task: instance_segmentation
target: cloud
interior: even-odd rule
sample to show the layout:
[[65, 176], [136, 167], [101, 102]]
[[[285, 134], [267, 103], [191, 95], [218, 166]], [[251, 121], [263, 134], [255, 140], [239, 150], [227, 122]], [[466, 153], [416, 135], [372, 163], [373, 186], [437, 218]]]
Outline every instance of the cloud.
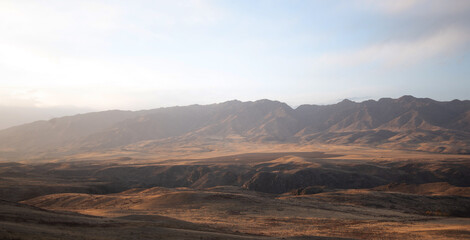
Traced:
[[[335, 92], [339, 86], [350, 89], [353, 81], [355, 85], [387, 74], [404, 66], [413, 66], [431, 60], [468, 54], [469, 39], [470, 1], [404, 0], [382, 1], [363, 0], [324, 4], [300, 1], [296, 4], [281, 2], [268, 6], [263, 3], [191, 0], [171, 1], [163, 0], [149, 1], [62, 1], [58, 0], [24, 1], [5, 0], [0, 2], [0, 101], [21, 105], [52, 106], [63, 105], [136, 108], [163, 105], [164, 99], [177, 104], [194, 103], [195, 99], [208, 99], [207, 102], [242, 97], [249, 99], [302, 95], [302, 99], [326, 90]], [[361, 67], [372, 63], [377, 71], [362, 71]]]
[[[156, 93], [169, 92], [196, 92], [206, 89], [214, 88], [220, 91], [229, 91], [247, 83], [242, 77], [215, 69], [207, 69], [188, 65], [180, 61], [157, 57], [141, 58], [126, 58], [122, 59], [87, 57], [79, 57], [61, 56], [57, 59], [42, 56], [41, 50], [23, 51], [24, 47], [18, 46], [0, 46], [0, 69], [1, 75], [0, 88], [4, 90], [2, 102], [12, 105], [56, 106], [65, 104], [79, 106], [96, 106], [100, 108], [106, 106], [127, 106], [135, 99], [143, 98], [142, 91], [150, 96], [152, 92]], [[139, 99], [136, 103], [142, 103]], [[148, 100], [152, 98], [144, 98]]]
[[[179, 89], [183, 92], [212, 87], [221, 87], [228, 88], [233, 85], [220, 82], [222, 77], [235, 83], [244, 80], [220, 70], [197, 67], [185, 60], [167, 55], [168, 53], [146, 55], [132, 52], [134, 44], [144, 43], [139, 50], [157, 45], [162, 41], [171, 42], [175, 31], [182, 31], [181, 29], [217, 24], [226, 13], [210, 1], [189, 0], [177, 1], [138, 1], [130, 3], [123, 3], [103, 1], [52, 1], [0, 1], [0, 75], [1, 101], [10, 105], [54, 106], [64, 104], [86, 106], [96, 105], [103, 106], [132, 100], [117, 96], [126, 94], [127, 90], [132, 89], [134, 98], [140, 98], [139, 92], [159, 92]], [[130, 41], [119, 42], [123, 38], [131, 38]], [[184, 33], [191, 35], [191, 30]]]
[[377, 44], [373, 44], [362, 48], [348, 51], [328, 53], [314, 59], [313, 64], [316, 69], [337, 69], [353, 67], [368, 64], [376, 64], [387, 67], [399, 67], [415, 65], [434, 58], [451, 56], [457, 53], [459, 49], [467, 46], [470, 41], [470, 33], [465, 29], [449, 28], [444, 30], [435, 32], [434, 34], [418, 39], [414, 39], [409, 41], [394, 41]]
[[21, 43], [46, 48], [51, 52], [77, 50], [88, 51], [98, 50], [109, 45], [109, 38], [127, 37], [131, 36], [137, 39], [144, 38], [150, 38], [162, 40], [170, 40], [172, 34], [186, 28], [217, 24], [228, 13], [214, 4], [210, 1], [191, 0], [173, 1], [135, 1], [126, 3], [111, 1], [56, 1], [52, 0], [42, 1], [10, 1], [0, 1], [0, 31], [2, 35], [1, 42], [5, 44]]
[[356, 7], [370, 11], [388, 14], [393, 15], [403, 14], [414, 15], [423, 15], [434, 16], [439, 15], [462, 14], [470, 9], [470, 2], [466, 0], [454, 0], [450, 1], [440, 0], [395, 0], [391, 1], [375, 0], [359, 0], [355, 2]]
[[98, 2], [88, 1], [65, 2], [61, 1], [0, 1], [0, 30], [2, 33], [2, 41], [12, 43], [21, 42], [27, 44], [45, 46], [50, 47], [65, 44], [94, 44], [103, 40], [109, 33], [119, 28], [119, 22], [120, 12], [118, 8], [108, 4]]
[[422, 0], [395, 0], [391, 1], [371, 0], [362, 0], [364, 1], [359, 1], [360, 4], [372, 10], [380, 11], [386, 13], [390, 14], [394, 14], [401, 13], [410, 9], [417, 5], [419, 3], [424, 1]]
[[36, 91], [32, 89], [27, 89], [7, 88], [4, 87], [0, 88], [0, 106], [6, 106], [29, 107], [37, 107], [39, 103], [37, 99]]

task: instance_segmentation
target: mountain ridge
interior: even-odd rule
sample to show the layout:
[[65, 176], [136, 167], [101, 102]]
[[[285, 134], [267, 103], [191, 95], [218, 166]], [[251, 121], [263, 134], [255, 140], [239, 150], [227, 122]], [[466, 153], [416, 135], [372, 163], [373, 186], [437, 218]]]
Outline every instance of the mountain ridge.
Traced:
[[345, 144], [355, 144], [398, 149], [408, 149], [433, 152], [470, 154], [470, 100], [441, 102], [426, 98], [416, 98], [407, 94], [397, 99], [385, 98], [360, 102], [354, 102], [346, 99], [336, 104], [326, 105], [303, 105], [293, 108], [283, 102], [264, 99], [256, 101], [243, 102], [235, 100], [214, 104], [170, 107], [136, 111], [128, 111], [114, 110], [82, 114], [52, 119], [47, 121], [39, 121], [10, 128], [0, 131], [0, 153], [6, 156], [28, 153], [67, 152], [94, 151], [122, 147], [144, 141], [153, 140], [173, 141], [177, 139], [194, 139], [215, 138], [223, 140], [236, 138], [249, 142], [279, 142]]

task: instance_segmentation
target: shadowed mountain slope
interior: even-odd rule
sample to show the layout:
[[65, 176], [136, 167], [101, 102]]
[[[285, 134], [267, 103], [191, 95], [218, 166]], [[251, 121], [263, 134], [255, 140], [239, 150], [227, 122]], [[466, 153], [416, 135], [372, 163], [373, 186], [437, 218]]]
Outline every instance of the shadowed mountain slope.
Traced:
[[383, 98], [377, 101], [371, 100], [359, 103], [347, 100], [331, 105], [303, 105], [293, 109], [286, 104], [277, 101], [263, 100], [252, 102], [231, 101], [217, 104], [162, 108], [142, 111], [106, 111], [53, 119], [48, 121], [41, 121], [14, 127], [0, 131], [0, 153], [7, 158], [21, 155], [53, 152], [66, 153], [77, 153], [85, 151], [99, 151], [115, 148], [120, 148], [143, 141], [156, 140], [169, 142], [180, 141], [191, 141], [197, 139], [211, 139], [244, 141], [307, 142], [317, 142], [339, 144], [356, 144], [401, 149], [410, 149], [435, 152], [454, 153], [470, 153], [470, 101], [460, 101], [440, 102], [430, 99], [405, 96], [398, 99]]

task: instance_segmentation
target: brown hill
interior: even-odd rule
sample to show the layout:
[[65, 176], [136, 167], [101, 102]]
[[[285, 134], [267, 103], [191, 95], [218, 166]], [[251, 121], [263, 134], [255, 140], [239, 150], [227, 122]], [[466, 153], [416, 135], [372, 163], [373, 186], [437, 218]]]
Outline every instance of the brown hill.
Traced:
[[157, 140], [169, 143], [177, 141], [188, 141], [210, 139], [246, 141], [304, 142], [316, 142], [342, 144], [358, 144], [381, 147], [420, 150], [425, 151], [451, 153], [470, 153], [470, 101], [455, 100], [450, 102], [440, 102], [425, 98], [415, 98], [411, 96], [404, 96], [398, 99], [383, 98], [377, 101], [371, 100], [359, 103], [345, 100], [337, 104], [321, 106], [315, 105], [303, 105], [295, 109], [281, 102], [266, 100], [251, 102], [230, 101], [218, 104], [163, 108], [135, 112], [127, 111], [111, 111], [92, 113], [41, 121], [10, 128], [0, 131], [0, 154], [5, 158], [43, 153], [76, 153], [86, 151], [99, 151], [116, 148], [122, 148], [128, 145], [136, 146], [139, 142]]
[[[436, 159], [436, 154], [420, 154], [411, 160], [407, 157], [403, 160], [355, 160], [348, 156], [342, 156], [317, 152], [279, 152], [275, 153], [256, 153], [232, 155], [201, 159], [176, 159], [153, 163], [131, 163], [93, 160], [87, 161], [36, 163], [27, 164], [15, 163], [0, 163], [0, 199], [17, 201], [54, 193], [66, 193], [103, 194], [120, 192], [135, 188], [146, 188], [155, 187], [203, 189], [220, 186], [234, 186], [258, 192], [279, 194], [294, 192], [307, 194], [335, 189], [349, 189], [368, 188], [409, 193], [469, 196], [470, 182], [470, 164], [467, 157], [458, 159], [451, 155], [443, 159]], [[392, 185], [396, 183], [405, 185]]]
[[393, 183], [381, 186], [374, 188], [374, 190], [394, 192], [410, 193], [424, 195], [450, 195], [459, 196], [470, 197], [470, 187], [457, 187], [450, 184], [446, 182], [434, 182], [436, 183], [415, 184], [397, 183]]
[[[176, 240], [183, 239], [231, 239], [235, 240], [248, 239], [281, 239], [274, 237], [255, 236], [246, 234], [236, 233], [229, 230], [222, 230], [209, 227], [206, 225], [193, 223], [155, 214], [151, 215], [128, 215], [118, 218], [90, 216], [77, 213], [45, 210], [40, 208], [27, 205], [0, 200], [0, 239], [35, 239], [94, 239], [98, 240], [115, 239], [172, 239]], [[331, 239], [312, 236], [307, 239]], [[299, 239], [293, 237], [285, 239]]]
[[[175, 189], [156, 188], [142, 189], [132, 189], [124, 192], [106, 195], [68, 193], [48, 195], [27, 200], [22, 202], [35, 206], [56, 211], [64, 210], [104, 217], [112, 217], [116, 220], [148, 221], [156, 225], [208, 231], [210, 226], [221, 231], [248, 238], [248, 234], [264, 239], [340, 239], [344, 237], [358, 239], [461, 239], [470, 236], [468, 231], [470, 208], [470, 198], [449, 196], [422, 196], [414, 194], [394, 193], [361, 189], [349, 190], [337, 190], [309, 195], [284, 195], [265, 194], [226, 186], [199, 190], [183, 188]], [[182, 239], [200, 239], [191, 236]], [[324, 238], [315, 236], [329, 236]]]

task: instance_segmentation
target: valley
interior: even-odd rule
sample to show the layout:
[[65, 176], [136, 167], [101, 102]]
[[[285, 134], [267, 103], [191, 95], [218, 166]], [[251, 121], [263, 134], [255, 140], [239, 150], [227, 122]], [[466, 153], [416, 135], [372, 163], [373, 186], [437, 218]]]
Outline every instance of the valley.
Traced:
[[[326, 145], [296, 147], [283, 144], [277, 145], [273, 144], [264, 146], [268, 151], [224, 155], [229, 151], [220, 146], [221, 151], [201, 152], [195, 148], [192, 153], [175, 151], [170, 159], [143, 154], [136, 158], [124, 157], [116, 158], [112, 155], [97, 155], [95, 160], [90, 154], [84, 160], [82, 155], [72, 156], [67, 160], [59, 159], [34, 163], [5, 162], [0, 165], [0, 194], [8, 205], [18, 201], [19, 207], [32, 206], [49, 210], [48, 214], [58, 214], [70, 221], [65, 228], [55, 229], [56, 225], [44, 222], [42, 215], [24, 216], [30, 220], [21, 220], [37, 226], [45, 223], [51, 231], [63, 234], [76, 234], [74, 224], [78, 224], [82, 228], [88, 228], [82, 221], [91, 221], [95, 230], [101, 229], [108, 231], [116, 226], [126, 226], [111, 231], [123, 232], [117, 236], [83, 235], [88, 239], [132, 239], [131, 232], [138, 235], [137, 239], [153, 239], [150, 234], [166, 239], [213, 239], [320, 239], [329, 237], [355, 239], [427, 239], [431, 238], [448, 239], [460, 239], [470, 237], [470, 183], [468, 177], [470, 173], [469, 156], [353, 147]], [[9, 236], [13, 239], [27, 239], [34, 227], [8, 235], [13, 229], [6, 229], [21, 221], [3, 218], [4, 228], [0, 232], [1, 236]], [[248, 149], [252, 147], [262, 150], [261, 146], [234, 144], [232, 149]], [[184, 237], [187, 232], [198, 231], [189, 237]], [[183, 158], [188, 153], [195, 158]], [[278, 152], [279, 148], [289, 152]]]

